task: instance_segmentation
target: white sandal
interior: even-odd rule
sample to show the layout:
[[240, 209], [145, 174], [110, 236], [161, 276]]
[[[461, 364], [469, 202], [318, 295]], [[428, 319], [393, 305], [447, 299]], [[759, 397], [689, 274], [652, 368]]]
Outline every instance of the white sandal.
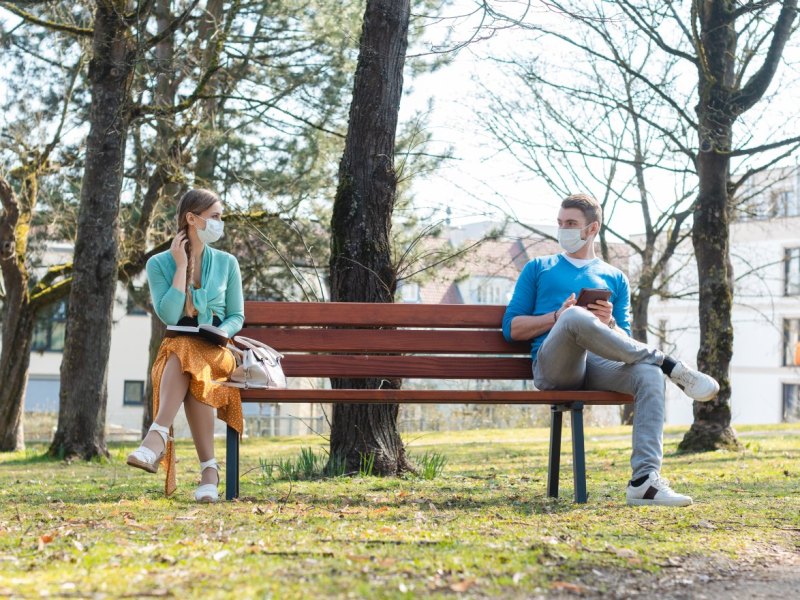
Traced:
[[212, 458], [208, 460], [200, 463], [201, 475], [206, 468], [214, 468], [217, 472], [218, 483], [214, 484], [203, 484], [197, 487], [195, 491], [195, 501], [203, 503], [213, 503], [219, 500], [218, 486], [219, 484], [219, 474], [220, 468], [215, 458]]
[[161, 458], [165, 455], [168, 440], [172, 439], [169, 435], [169, 428], [157, 424], [154, 421], [147, 432], [155, 431], [162, 437], [164, 444], [164, 448], [159, 455], [152, 450], [143, 445], [138, 448], [127, 457], [127, 464], [154, 474], [158, 471]]

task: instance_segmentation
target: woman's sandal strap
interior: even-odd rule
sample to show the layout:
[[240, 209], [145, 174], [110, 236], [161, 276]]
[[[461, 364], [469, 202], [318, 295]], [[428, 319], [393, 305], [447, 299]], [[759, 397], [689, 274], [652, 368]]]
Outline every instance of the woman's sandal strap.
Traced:
[[200, 472], [204, 471], [207, 468], [213, 468], [219, 472], [220, 471], [220, 467], [218, 463], [214, 457], [208, 460], [200, 463]]

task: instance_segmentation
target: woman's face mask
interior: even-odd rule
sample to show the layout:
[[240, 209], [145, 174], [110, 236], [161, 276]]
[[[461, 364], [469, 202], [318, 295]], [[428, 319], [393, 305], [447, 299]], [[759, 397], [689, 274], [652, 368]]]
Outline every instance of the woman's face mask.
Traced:
[[212, 244], [217, 241], [222, 237], [224, 230], [224, 224], [221, 220], [213, 219], [206, 219], [198, 215], [195, 215], [204, 221], [206, 225], [204, 229], [196, 229], [199, 240], [205, 244]]
[[576, 252], [585, 246], [589, 239], [582, 239], [581, 236], [582, 231], [588, 228], [591, 224], [583, 228], [573, 229], [558, 228], [557, 239], [559, 244], [567, 253], [571, 254]]

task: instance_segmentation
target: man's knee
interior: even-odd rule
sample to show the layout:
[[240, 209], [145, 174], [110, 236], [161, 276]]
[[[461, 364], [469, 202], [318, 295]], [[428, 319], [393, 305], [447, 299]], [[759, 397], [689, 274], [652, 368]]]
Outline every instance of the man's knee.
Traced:
[[558, 322], [567, 327], [581, 324], [589, 322], [596, 317], [590, 312], [582, 307], [572, 306], [561, 312], [558, 318]]
[[663, 373], [659, 366], [653, 364], [637, 363], [629, 366], [634, 384], [634, 387], [638, 390], [645, 388], [662, 392], [665, 388], [665, 381]]

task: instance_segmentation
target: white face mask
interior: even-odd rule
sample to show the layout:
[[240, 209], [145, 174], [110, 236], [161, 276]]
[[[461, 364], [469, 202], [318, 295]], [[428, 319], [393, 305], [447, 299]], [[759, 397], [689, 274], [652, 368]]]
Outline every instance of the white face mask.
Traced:
[[581, 232], [590, 226], [588, 224], [586, 227], [578, 229], [568, 229], [560, 228], [558, 229], [557, 238], [559, 244], [566, 252], [571, 254], [576, 252], [582, 248], [587, 244], [588, 239], [581, 239]]
[[222, 237], [224, 230], [224, 224], [221, 220], [211, 219], [206, 219], [198, 215], [197, 216], [205, 221], [206, 225], [205, 229], [201, 229], [197, 228], [197, 233], [199, 240], [205, 244], [212, 244], [217, 241]]

